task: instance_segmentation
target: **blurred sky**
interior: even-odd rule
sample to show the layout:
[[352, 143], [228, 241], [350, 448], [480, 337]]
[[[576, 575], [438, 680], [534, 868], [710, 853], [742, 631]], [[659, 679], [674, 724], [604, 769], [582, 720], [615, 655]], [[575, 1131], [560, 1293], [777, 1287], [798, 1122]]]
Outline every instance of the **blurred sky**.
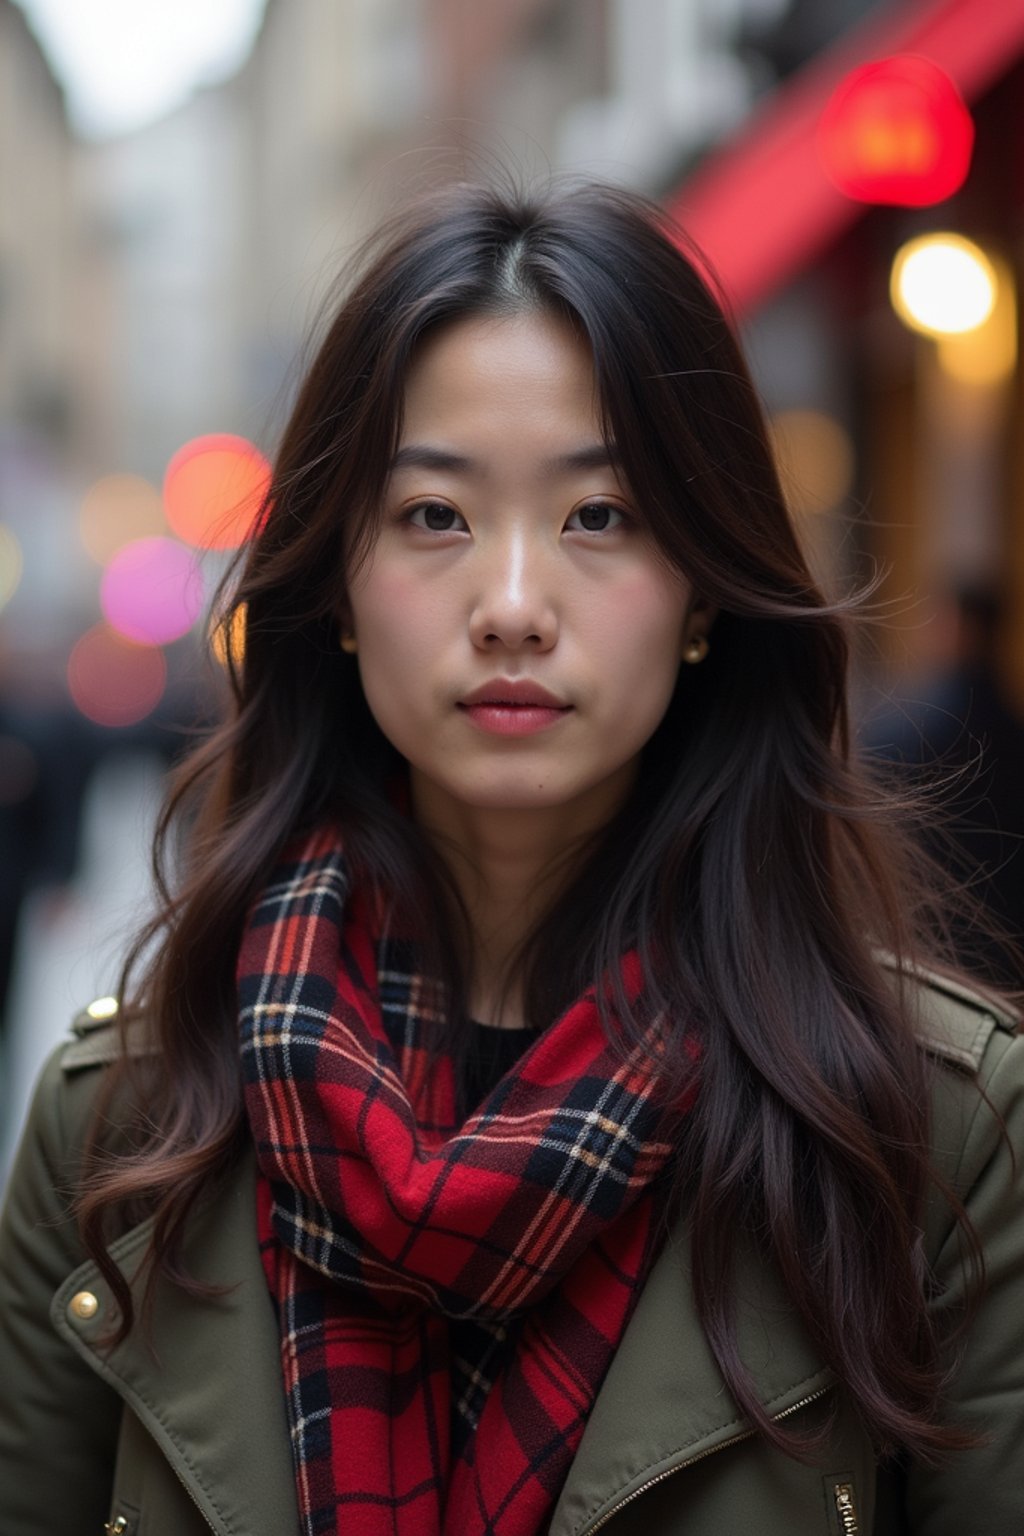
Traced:
[[259, 27], [265, 0], [18, 0], [66, 91], [70, 117], [76, 130], [85, 137], [104, 138], [142, 126], [179, 104], [195, 86], [215, 82], [232, 74], [246, 58]]

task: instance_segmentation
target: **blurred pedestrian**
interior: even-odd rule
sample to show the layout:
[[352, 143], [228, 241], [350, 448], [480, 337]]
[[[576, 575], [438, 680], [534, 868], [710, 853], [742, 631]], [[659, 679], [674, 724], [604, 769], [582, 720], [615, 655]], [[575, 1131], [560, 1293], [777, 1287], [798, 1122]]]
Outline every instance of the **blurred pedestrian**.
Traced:
[[1019, 983], [1019, 951], [1024, 935], [1024, 721], [1008, 697], [1000, 678], [999, 651], [1005, 618], [1003, 601], [993, 585], [974, 583], [957, 588], [938, 604], [933, 629], [937, 637], [928, 674], [875, 712], [863, 727], [862, 742], [873, 755], [909, 769], [918, 783], [938, 787], [942, 815], [926, 827], [926, 841], [934, 858], [947, 863], [956, 879], [970, 890], [990, 922], [979, 926], [960, 914], [954, 924], [963, 959], [981, 974], [1010, 987]]
[[84, 795], [95, 761], [89, 734], [69, 710], [30, 704], [20, 698], [0, 695], [0, 1045], [6, 1036], [15, 960], [24, 903], [33, 891], [45, 892], [49, 905], [61, 902], [76, 874], [79, 862]]

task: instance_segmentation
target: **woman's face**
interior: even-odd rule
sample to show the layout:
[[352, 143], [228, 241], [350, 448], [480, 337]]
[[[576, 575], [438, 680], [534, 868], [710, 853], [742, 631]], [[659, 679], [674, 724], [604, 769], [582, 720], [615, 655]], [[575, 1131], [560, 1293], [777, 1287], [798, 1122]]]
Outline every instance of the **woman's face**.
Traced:
[[380, 533], [350, 582], [350, 615], [365, 696], [382, 731], [410, 764], [414, 804], [496, 811], [557, 810], [571, 828], [600, 824], [626, 796], [642, 749], [663, 717], [678, 675], [691, 590], [662, 560], [603, 443], [590, 351], [561, 319], [536, 312], [510, 318], [479, 317], [458, 321], [424, 343], [408, 376], [401, 443], [386, 484]]

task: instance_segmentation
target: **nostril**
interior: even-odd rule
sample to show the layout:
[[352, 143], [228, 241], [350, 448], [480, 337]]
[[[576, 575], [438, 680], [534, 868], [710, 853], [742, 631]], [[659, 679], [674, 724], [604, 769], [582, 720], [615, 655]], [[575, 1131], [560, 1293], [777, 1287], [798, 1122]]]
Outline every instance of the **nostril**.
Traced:
[[[528, 633], [522, 636], [516, 637], [515, 644], [532, 644], [540, 645], [544, 643], [541, 635], [534, 633]], [[491, 632], [484, 636], [485, 643], [492, 644], [509, 645], [509, 636]]]

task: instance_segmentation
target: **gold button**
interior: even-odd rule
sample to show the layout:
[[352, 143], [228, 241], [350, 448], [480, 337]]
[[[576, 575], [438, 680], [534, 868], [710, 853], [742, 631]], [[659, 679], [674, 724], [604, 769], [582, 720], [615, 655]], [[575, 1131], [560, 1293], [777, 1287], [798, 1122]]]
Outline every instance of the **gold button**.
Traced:
[[97, 1021], [111, 1019], [117, 1015], [119, 1007], [118, 1001], [116, 997], [108, 995], [95, 1000], [90, 1004], [86, 1010], [87, 1015], [92, 1019]]
[[98, 1298], [91, 1291], [82, 1291], [75, 1294], [70, 1303], [70, 1309], [76, 1317], [82, 1320], [88, 1320], [95, 1316], [99, 1308]]

